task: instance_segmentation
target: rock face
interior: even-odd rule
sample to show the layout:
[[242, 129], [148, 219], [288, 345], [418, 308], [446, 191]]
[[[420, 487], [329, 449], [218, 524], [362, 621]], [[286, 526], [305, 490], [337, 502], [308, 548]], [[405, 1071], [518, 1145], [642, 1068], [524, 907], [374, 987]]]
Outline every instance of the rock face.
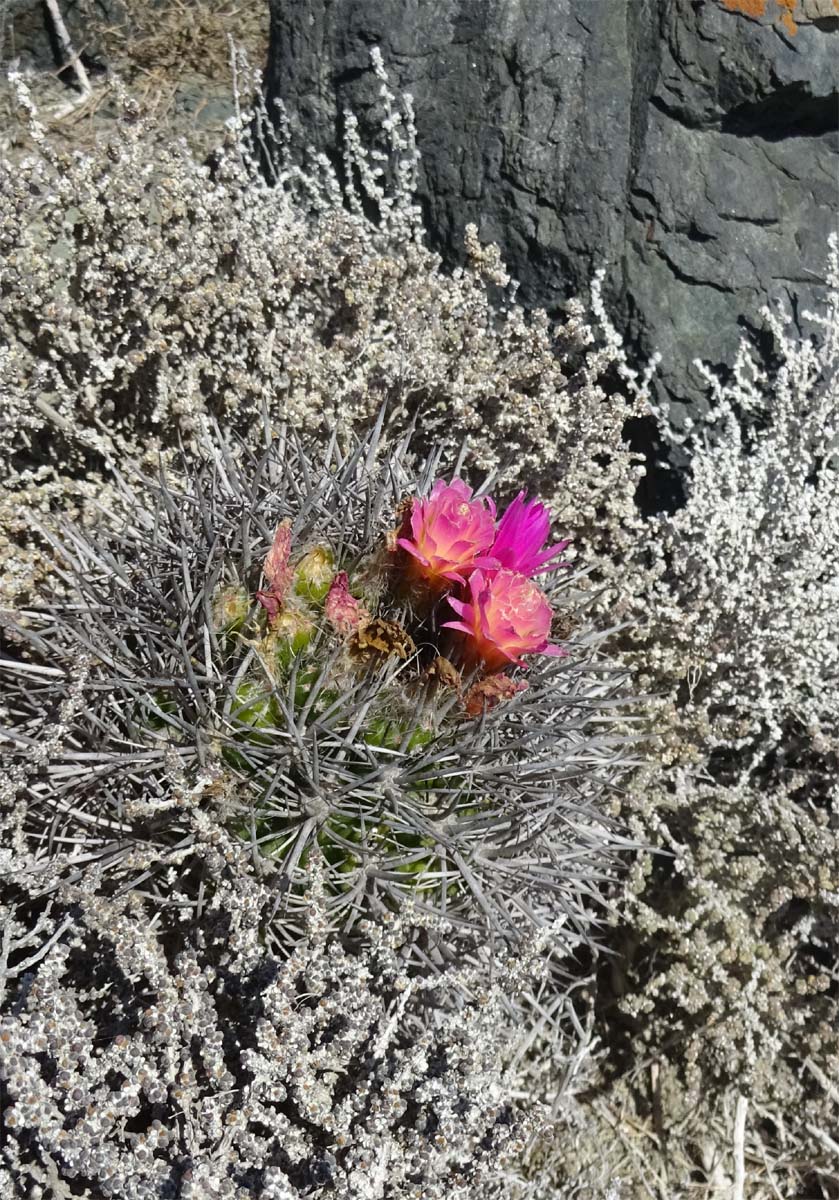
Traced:
[[268, 96], [281, 98], [304, 141], [333, 152], [342, 109], [353, 108], [368, 136], [376, 132], [378, 83], [369, 67], [370, 47], [379, 45], [394, 88], [414, 96], [422, 161], [420, 194], [432, 237], [449, 261], [458, 260], [465, 224], [475, 222], [483, 239], [498, 242], [526, 303], [554, 310], [566, 296], [583, 291], [597, 266], [605, 264], [616, 321], [642, 354], [657, 349], [664, 355], [663, 396], [680, 410], [701, 403], [702, 384], [691, 365], [693, 357], [730, 363], [739, 338], [738, 317], [757, 331], [766, 297], [781, 297], [797, 315], [823, 295], [826, 237], [837, 225], [839, 192], [839, 0], [306, 0], [271, 0], [272, 31], [267, 80]]

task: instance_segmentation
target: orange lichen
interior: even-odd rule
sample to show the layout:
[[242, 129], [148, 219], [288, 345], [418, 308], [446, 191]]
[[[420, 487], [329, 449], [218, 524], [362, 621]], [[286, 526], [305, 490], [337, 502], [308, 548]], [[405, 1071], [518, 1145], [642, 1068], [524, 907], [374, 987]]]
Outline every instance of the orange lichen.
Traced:
[[795, 36], [798, 28], [793, 18], [793, 14], [796, 4], [796, 0], [777, 0], [779, 7], [782, 11], [780, 17], [780, 23], [790, 36]]
[[[767, 14], [767, 0], [721, 0], [723, 7], [730, 12], [734, 12], [755, 19], [764, 18]], [[791, 37], [796, 35], [798, 28], [794, 16], [797, 0], [775, 0], [779, 11], [775, 19]], [[839, 0], [834, 0], [834, 4], [839, 11]]]
[[766, 0], [722, 0], [723, 6], [730, 11], [735, 12], [739, 12], [747, 16], [755, 18], [764, 17], [766, 9]]

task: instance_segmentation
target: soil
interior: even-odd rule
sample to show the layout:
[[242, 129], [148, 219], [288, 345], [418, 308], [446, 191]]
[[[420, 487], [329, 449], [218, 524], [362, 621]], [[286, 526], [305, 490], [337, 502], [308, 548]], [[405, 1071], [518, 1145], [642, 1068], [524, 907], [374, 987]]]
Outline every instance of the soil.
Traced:
[[[263, 69], [267, 57], [269, 16], [266, 0], [56, 0], [75, 53], [81, 57], [92, 91], [82, 96], [74, 69], [53, 39], [44, 6], [39, 0], [0, 0], [0, 154], [10, 162], [33, 147], [27, 124], [6, 73], [14, 65], [23, 77], [52, 142], [64, 150], [86, 150], [113, 132], [121, 109], [118, 94], [120, 86], [139, 104], [141, 113], [152, 118], [158, 136], [186, 138], [196, 156], [203, 158], [222, 140], [225, 123], [235, 112], [231, 43], [244, 52], [252, 69]], [[243, 104], [252, 92], [251, 80], [239, 81]]]

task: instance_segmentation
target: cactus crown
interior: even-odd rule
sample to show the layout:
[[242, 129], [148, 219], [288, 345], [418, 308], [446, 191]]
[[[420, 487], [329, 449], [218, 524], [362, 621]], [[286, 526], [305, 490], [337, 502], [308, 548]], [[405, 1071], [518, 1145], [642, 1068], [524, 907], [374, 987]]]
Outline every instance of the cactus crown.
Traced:
[[[10, 738], [14, 755], [24, 756], [70, 689], [81, 655], [91, 662], [86, 694], [47, 770], [26, 782], [28, 835], [122, 874], [121, 887], [139, 887], [163, 901], [177, 872], [180, 889], [200, 905], [201, 863], [191, 853], [195, 821], [219, 821], [248, 843], [260, 870], [278, 886], [274, 936], [292, 945], [299, 932], [299, 877], [316, 845], [326, 864], [331, 920], [344, 931], [366, 912], [397, 909], [405, 898], [455, 924], [509, 938], [524, 926], [566, 919], [567, 949], [590, 936], [591, 905], [622, 844], [599, 807], [603, 792], [626, 764], [625, 739], [608, 728], [623, 678], [600, 659], [594, 633], [583, 634], [564, 651], [546, 641], [541, 604], [567, 609], [575, 594], [574, 571], [549, 567], [541, 590], [527, 580], [525, 609], [516, 612], [507, 569], [494, 571], [484, 516], [495, 507], [479, 488], [418, 533], [425, 498], [440, 494], [441, 450], [415, 466], [407, 441], [386, 453], [376, 432], [342, 450], [337, 436], [315, 456], [288, 430], [269, 438], [259, 453], [214, 431], [201, 460], [182, 458], [174, 470], [122, 483], [122, 508], [92, 534], [70, 527], [56, 544], [58, 577], [71, 589], [17, 621]], [[482, 566], [470, 580], [458, 519], [471, 529]], [[436, 566], [447, 555], [461, 555], [460, 582], [429, 568], [429, 546]], [[493, 575], [504, 578], [500, 596], [492, 596]]]

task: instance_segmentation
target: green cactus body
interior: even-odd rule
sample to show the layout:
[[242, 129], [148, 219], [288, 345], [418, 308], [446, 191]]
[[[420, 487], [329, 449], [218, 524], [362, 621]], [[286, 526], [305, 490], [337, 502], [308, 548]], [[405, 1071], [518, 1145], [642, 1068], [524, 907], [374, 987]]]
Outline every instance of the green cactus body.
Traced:
[[425, 746], [434, 738], [433, 730], [419, 726], [411, 727], [410, 723], [382, 717], [372, 719], [363, 732], [368, 745], [397, 751], [403, 744], [406, 734], [410, 734], [405, 750], [409, 753]]
[[335, 815], [318, 828], [317, 843], [324, 858], [338, 873], [340, 886], [340, 877], [346, 877], [348, 888], [352, 883], [352, 876], [362, 865], [365, 857], [364, 850], [377, 852], [390, 861], [390, 870], [413, 886], [424, 889], [420, 878], [424, 875], [428, 877], [427, 889], [433, 889], [436, 885], [432, 880], [439, 864], [433, 853], [433, 838], [423, 837], [409, 831], [397, 831], [385, 822], [375, 822], [372, 816], [366, 824], [365, 836], [366, 846], [362, 846], [362, 825], [357, 818], [342, 817]]
[[309, 646], [316, 632], [316, 625], [305, 612], [291, 608], [285, 608], [280, 614], [257, 648], [269, 674], [273, 677], [277, 668], [281, 674], [287, 674], [293, 663]]
[[[234, 694], [234, 703], [231, 709], [231, 716], [237, 727], [244, 726], [250, 731], [266, 730], [276, 726], [276, 712], [272, 710], [273, 706], [271, 693], [255, 681], [245, 681], [236, 688]], [[261, 737], [260, 744], [266, 744], [264, 737]]]
[[166, 719], [170, 716], [176, 716], [178, 712], [178, 701], [172, 692], [159, 690], [154, 693], [139, 706], [137, 716], [140, 727], [145, 726], [157, 732], [167, 731], [172, 736], [175, 732], [175, 723]]

